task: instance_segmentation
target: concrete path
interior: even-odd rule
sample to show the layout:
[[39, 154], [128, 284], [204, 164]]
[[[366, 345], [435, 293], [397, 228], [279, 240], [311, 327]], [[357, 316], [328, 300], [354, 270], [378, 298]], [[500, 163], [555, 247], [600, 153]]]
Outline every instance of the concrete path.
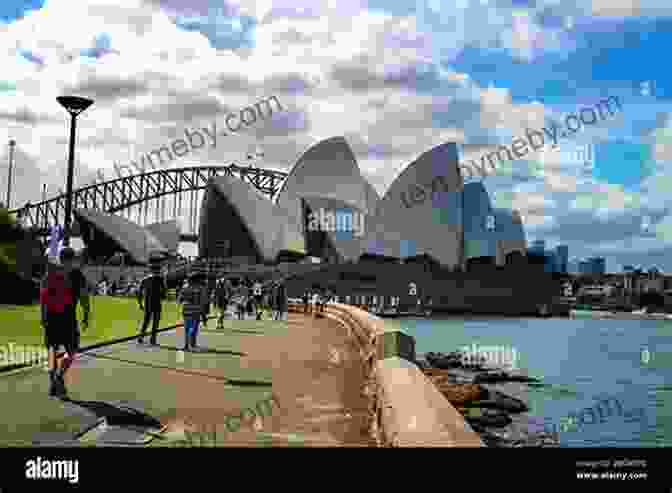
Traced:
[[160, 334], [158, 349], [139, 346], [134, 342], [116, 344], [82, 354], [67, 376], [69, 402], [47, 398], [48, 379], [45, 369], [31, 369], [0, 376], [3, 419], [0, 423], [0, 445], [140, 446], [203, 445], [230, 446], [305, 446], [374, 445], [365, 431], [368, 423], [367, 402], [362, 395], [363, 369], [347, 339], [343, 328], [331, 321], [291, 314], [288, 322], [227, 320], [224, 330], [214, 330], [214, 321], [200, 333], [199, 344], [208, 349], [197, 353], [184, 353], [178, 350], [183, 340], [181, 329]]

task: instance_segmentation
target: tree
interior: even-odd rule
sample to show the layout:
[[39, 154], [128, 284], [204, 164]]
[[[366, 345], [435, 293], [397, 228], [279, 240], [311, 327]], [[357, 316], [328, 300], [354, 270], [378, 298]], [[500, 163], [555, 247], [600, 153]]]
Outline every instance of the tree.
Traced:
[[3, 207], [0, 210], [0, 270], [3, 272], [16, 272], [16, 245], [19, 235], [19, 228], [7, 209]]
[[0, 286], [11, 286], [11, 289], [4, 289], [0, 302], [7, 303], [28, 304], [35, 300], [38, 293], [37, 287], [32, 278], [43, 263], [44, 258], [40, 248], [38, 248], [39, 242], [14, 219], [6, 208], [1, 208], [0, 213]]

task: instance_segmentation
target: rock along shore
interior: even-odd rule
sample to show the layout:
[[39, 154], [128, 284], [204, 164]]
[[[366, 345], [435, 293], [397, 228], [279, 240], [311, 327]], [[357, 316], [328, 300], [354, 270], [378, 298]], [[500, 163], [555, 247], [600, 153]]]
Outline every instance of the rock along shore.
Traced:
[[487, 446], [492, 447], [557, 447], [559, 443], [557, 434], [545, 432], [532, 432], [532, 421], [528, 415], [529, 408], [525, 402], [519, 398], [525, 393], [529, 384], [540, 384], [539, 380], [510, 370], [486, 366], [485, 358], [469, 356], [459, 350], [448, 354], [430, 352], [425, 354], [425, 359], [415, 361], [425, 374], [462, 415]]

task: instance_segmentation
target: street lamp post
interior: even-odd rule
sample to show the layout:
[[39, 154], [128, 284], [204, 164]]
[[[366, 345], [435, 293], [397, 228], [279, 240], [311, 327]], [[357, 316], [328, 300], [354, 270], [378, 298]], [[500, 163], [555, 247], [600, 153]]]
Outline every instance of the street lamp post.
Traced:
[[6, 206], [7, 210], [11, 209], [10, 205], [11, 195], [12, 173], [13, 169], [14, 149], [17, 142], [13, 139], [9, 141], [9, 163], [8, 176], [7, 195]]
[[69, 247], [70, 243], [72, 215], [72, 196], [74, 165], [74, 152], [76, 124], [76, 117], [88, 108], [93, 102], [92, 100], [75, 96], [61, 96], [56, 98], [59, 103], [67, 110], [71, 117], [68, 166], [66, 198], [63, 247]]

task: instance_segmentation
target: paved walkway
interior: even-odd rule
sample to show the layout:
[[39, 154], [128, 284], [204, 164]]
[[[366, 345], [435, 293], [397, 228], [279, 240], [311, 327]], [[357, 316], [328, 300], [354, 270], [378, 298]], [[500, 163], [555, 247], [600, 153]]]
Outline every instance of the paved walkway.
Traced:
[[[61, 401], [47, 398], [47, 373], [42, 369], [32, 369], [0, 376], [0, 393], [3, 419], [0, 423], [0, 445], [96, 445], [155, 446], [183, 444], [186, 437], [193, 445], [242, 446], [272, 446], [303, 445], [307, 446], [374, 445], [367, 433], [367, 401], [361, 394], [364, 373], [343, 328], [329, 320], [290, 314], [288, 322], [227, 320], [224, 330], [214, 330], [214, 321], [200, 333], [199, 344], [208, 350], [197, 353], [184, 353], [178, 350], [183, 340], [181, 329], [160, 334], [158, 348], [139, 347], [135, 342], [115, 344], [83, 354], [66, 377], [71, 400]], [[252, 412], [240, 412], [256, 408], [256, 418]]]

